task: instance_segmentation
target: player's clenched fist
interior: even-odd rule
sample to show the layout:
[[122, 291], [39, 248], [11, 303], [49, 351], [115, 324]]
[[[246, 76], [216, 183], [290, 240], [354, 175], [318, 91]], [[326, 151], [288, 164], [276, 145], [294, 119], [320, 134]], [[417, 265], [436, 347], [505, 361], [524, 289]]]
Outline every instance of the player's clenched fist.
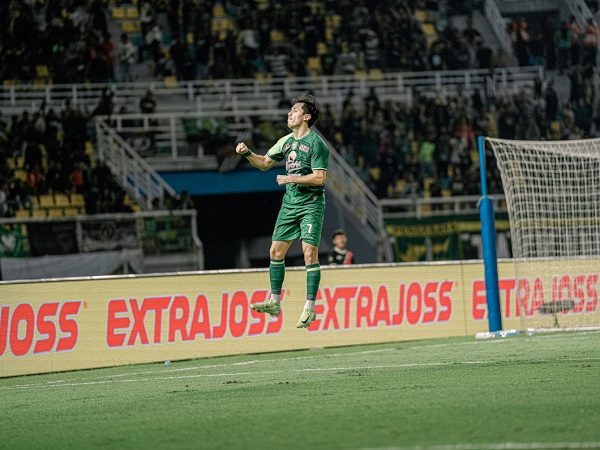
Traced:
[[236, 152], [239, 154], [244, 155], [246, 152], [247, 154], [248, 149], [245, 143], [241, 142], [237, 144], [236, 148]]

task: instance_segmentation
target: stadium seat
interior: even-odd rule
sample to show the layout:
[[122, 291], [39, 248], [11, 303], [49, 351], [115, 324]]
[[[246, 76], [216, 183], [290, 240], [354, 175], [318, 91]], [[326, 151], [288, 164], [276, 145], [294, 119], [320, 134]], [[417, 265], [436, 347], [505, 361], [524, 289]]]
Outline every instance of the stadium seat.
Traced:
[[45, 209], [34, 209], [32, 213], [32, 217], [38, 218], [41, 217], [47, 217], [47, 210]]
[[85, 144], [85, 154], [89, 156], [94, 154], [94, 147], [92, 142], [90, 141], [86, 141]]
[[44, 195], [40, 195], [39, 198], [39, 204], [40, 208], [53, 208], [55, 205], [54, 199], [52, 195], [50, 194], [46, 194]]
[[163, 81], [165, 85], [165, 87], [170, 88], [175, 88], [179, 87], [178, 81], [176, 77], [174, 76], [167, 76], [163, 78]]
[[70, 205], [73, 207], [82, 208], [80, 207], [85, 207], [85, 201], [83, 195], [79, 193], [74, 193], [70, 194]]
[[65, 194], [58, 193], [54, 195], [54, 203], [56, 207], [64, 208], [70, 206], [70, 202], [69, 197]]
[[382, 70], [378, 68], [373, 68], [369, 69], [368, 73], [371, 80], [381, 80], [382, 78]]
[[139, 13], [137, 8], [135, 7], [126, 7], [125, 10], [125, 17], [128, 19], [139, 19]]
[[125, 19], [125, 9], [122, 7], [115, 7], [113, 8], [112, 9], [112, 15], [113, 19], [115, 19], [120, 20]]
[[270, 32], [271, 42], [274, 43], [280, 43], [284, 41], [285, 37], [284, 38], [284, 33], [278, 30], [273, 30]]
[[122, 24], [121, 28], [124, 33], [140, 33], [141, 31], [141, 23], [138, 21], [123, 21]]
[[70, 217], [78, 215], [80, 211], [79, 212], [79, 208], [73, 207], [68, 207], [64, 208], [64, 216], [66, 216]]
[[318, 57], [309, 57], [308, 59], [307, 66], [307, 70], [310, 76], [318, 76], [322, 74], [321, 59]]
[[18, 156], [16, 159], [16, 167], [20, 169], [24, 168], [25, 163], [24, 162], [24, 157], [22, 156]]
[[45, 65], [39, 65], [37, 66], [36, 67], [36, 73], [38, 78], [47, 78], [49, 75], [49, 71], [47, 66]]
[[29, 218], [31, 215], [30, 211], [25, 209], [20, 209], [16, 211], [15, 212], [15, 217], [18, 218]]
[[21, 169], [17, 169], [15, 170], [14, 171], [14, 175], [15, 179], [18, 179], [24, 182], [28, 181], [27, 180], [27, 173], [25, 170]]
[[14, 170], [16, 167], [16, 163], [14, 158], [12, 157], [7, 157], [6, 160], [7, 167], [12, 170]]
[[51, 217], [62, 217], [63, 215], [63, 209], [59, 208], [50, 208], [52, 209], [48, 209], [48, 216]]
[[420, 22], [422, 22], [422, 23], [426, 21], [426, 12], [423, 10], [416, 10], [414, 14], [416, 19]]

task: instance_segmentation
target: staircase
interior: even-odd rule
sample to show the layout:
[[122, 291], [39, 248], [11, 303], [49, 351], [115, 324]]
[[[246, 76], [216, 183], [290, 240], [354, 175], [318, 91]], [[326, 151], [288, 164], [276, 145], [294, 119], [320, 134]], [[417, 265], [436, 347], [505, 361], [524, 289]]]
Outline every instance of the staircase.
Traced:
[[176, 192], [166, 183], [153, 167], [137, 154], [135, 150], [108, 124], [102, 119], [96, 119], [96, 125], [97, 143], [99, 158], [104, 161], [115, 177], [131, 198], [145, 210], [151, 210], [154, 202], [157, 198], [161, 206], [166, 196], [175, 196]]

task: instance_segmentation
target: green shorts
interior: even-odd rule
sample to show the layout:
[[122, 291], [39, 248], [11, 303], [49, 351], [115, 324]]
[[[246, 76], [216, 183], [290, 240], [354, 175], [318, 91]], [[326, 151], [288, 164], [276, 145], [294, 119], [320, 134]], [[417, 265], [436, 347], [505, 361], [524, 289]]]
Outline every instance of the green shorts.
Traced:
[[320, 243], [324, 217], [325, 205], [321, 204], [316, 205], [311, 205], [295, 206], [291, 207], [282, 205], [277, 218], [272, 238], [273, 241], [284, 241], [299, 240], [318, 247]]

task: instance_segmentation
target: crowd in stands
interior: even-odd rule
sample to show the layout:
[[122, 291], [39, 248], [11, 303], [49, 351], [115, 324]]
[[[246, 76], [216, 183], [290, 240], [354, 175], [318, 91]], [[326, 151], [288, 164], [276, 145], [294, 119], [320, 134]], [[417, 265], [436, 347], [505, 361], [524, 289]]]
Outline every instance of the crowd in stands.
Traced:
[[[592, 73], [596, 65], [597, 29], [590, 22], [580, 26], [573, 20], [557, 25], [551, 19], [532, 30], [523, 17], [515, 18], [509, 30], [518, 65], [538, 65], [570, 75], [571, 91], [568, 101], [562, 105], [551, 80], [539, 80], [532, 92], [500, 94], [494, 82], [494, 69], [511, 65], [511, 57], [500, 48], [494, 51], [469, 19], [463, 29], [458, 29], [450, 16], [440, 16], [438, 2], [399, 0], [372, 2], [364, 0], [325, 0], [318, 2], [262, 0], [256, 1], [138, 0], [140, 31], [111, 35], [112, 8], [126, 2], [101, 0], [7, 0], [0, 3], [0, 80], [27, 83], [40, 78], [35, 68], [47, 65], [49, 83], [67, 83], [131, 81], [140, 79], [140, 66], [152, 64], [151, 79], [173, 76], [180, 80], [346, 74], [481, 68], [490, 71], [485, 88], [466, 93], [459, 87], [453, 96], [418, 95], [410, 105], [379, 98], [375, 89], [363, 98], [350, 91], [340, 112], [327, 105], [317, 125], [380, 197], [416, 195], [462, 195], [479, 193], [479, 177], [475, 137], [481, 135], [521, 139], [565, 139], [594, 136], [599, 127]], [[59, 111], [43, 107], [38, 112], [0, 119], [0, 199], [2, 215], [13, 215], [15, 208], [29, 208], [28, 196], [59, 191], [86, 193], [88, 213], [126, 210], [123, 193], [104, 165], [93, 161], [84, 149], [89, 138], [87, 123], [94, 114], [112, 113], [111, 90], [107, 90], [92, 113], [66, 105]], [[431, 12], [438, 28], [436, 36], [428, 35], [414, 12], [419, 8]], [[14, 179], [5, 160], [22, 157], [27, 180]], [[481, 1], [452, 1], [453, 13], [466, 14], [481, 7]], [[501, 180], [491, 164], [490, 192], [501, 192]], [[152, 98], [141, 102], [153, 110]], [[599, 9], [589, 1], [593, 11]]]
[[0, 117], [0, 210], [5, 218], [14, 216], [19, 210], [33, 212], [35, 205], [35, 199], [48, 194], [82, 194], [85, 200], [85, 206], [81, 213], [95, 214], [113, 212], [126, 212], [132, 209], [124, 203], [125, 193], [102, 161], [96, 161], [90, 148], [89, 114], [80, 108], [74, 108], [67, 102], [61, 111], [43, 107], [37, 113], [29, 114], [26, 110], [20, 115], [15, 115], [9, 118]]

